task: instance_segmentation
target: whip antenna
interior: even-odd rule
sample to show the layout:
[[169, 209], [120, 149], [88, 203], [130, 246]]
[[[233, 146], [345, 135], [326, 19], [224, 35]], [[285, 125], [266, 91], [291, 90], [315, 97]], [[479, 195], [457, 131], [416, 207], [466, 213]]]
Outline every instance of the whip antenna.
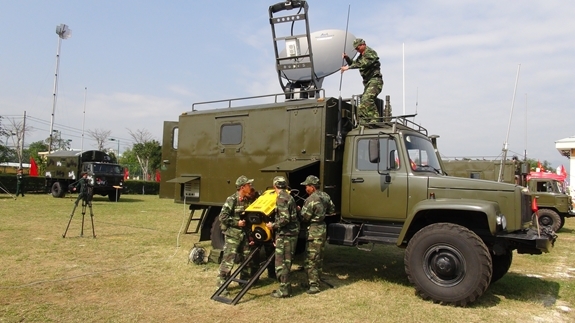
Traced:
[[[350, 5], [348, 5], [348, 12], [347, 17], [345, 34], [343, 52], [345, 53], [347, 38], [349, 21], [350, 9]], [[342, 83], [343, 73], [340, 73], [339, 93], [340, 100], [341, 102], [341, 91]], [[344, 63], [344, 60], [342, 57], [342, 67]]]
[[[342, 100], [341, 93], [343, 73], [340, 73], [339, 91], [338, 106], [338, 120], [336, 140], [336, 146], [338, 146], [342, 144], [342, 135], [341, 131], [342, 127]], [[348, 27], [349, 23], [350, 5], [348, 5], [348, 11], [346, 25], [345, 35], [344, 42], [343, 53], [345, 53], [347, 44]], [[342, 65], [341, 63], [342, 67], [344, 63], [344, 59], [342, 56]]]

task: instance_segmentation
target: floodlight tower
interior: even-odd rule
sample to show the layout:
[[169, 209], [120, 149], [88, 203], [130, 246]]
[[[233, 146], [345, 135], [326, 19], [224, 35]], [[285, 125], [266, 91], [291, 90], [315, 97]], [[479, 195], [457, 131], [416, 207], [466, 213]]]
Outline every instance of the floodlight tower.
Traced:
[[52, 146], [53, 136], [52, 134], [53, 132], [54, 117], [56, 105], [57, 98], [57, 94], [58, 76], [60, 56], [61, 40], [63, 39], [67, 39], [71, 37], [72, 33], [71, 29], [69, 29], [67, 25], [61, 24], [56, 27], [56, 32], [58, 36], [58, 42], [56, 58], [55, 77], [54, 81], [53, 100], [53, 104], [51, 118], [50, 129], [49, 146], [49, 152]]

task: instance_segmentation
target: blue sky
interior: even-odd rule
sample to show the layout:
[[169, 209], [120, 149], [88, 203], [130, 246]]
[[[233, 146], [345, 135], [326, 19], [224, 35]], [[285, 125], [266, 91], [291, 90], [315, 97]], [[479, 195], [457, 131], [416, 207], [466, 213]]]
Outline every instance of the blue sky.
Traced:
[[[73, 140], [72, 148], [80, 148], [83, 111], [86, 106], [85, 130], [111, 130], [111, 137], [121, 139], [122, 151], [132, 145], [128, 130], [146, 129], [160, 142], [164, 120], [173, 120], [197, 102], [276, 93], [281, 91], [274, 66], [273, 44], [267, 10], [275, 1], [66, 1], [0, 0], [0, 115], [18, 119], [26, 112], [30, 117], [27, 123], [35, 129], [26, 139], [27, 143], [47, 138], [52, 105], [57, 43], [56, 26], [63, 23], [72, 28], [72, 38], [62, 41], [54, 129], [61, 129], [63, 138]], [[390, 94], [394, 115], [403, 113], [402, 44], [405, 48], [405, 113], [418, 113], [416, 120], [434, 134], [440, 135], [439, 146], [442, 156], [500, 156], [510, 123], [509, 155], [527, 153], [529, 158], [548, 160], [554, 166], [570, 163], [555, 150], [555, 141], [575, 135], [573, 128], [575, 86], [575, 1], [462, 1], [442, 0], [420, 1], [319, 1], [309, 0], [310, 27], [312, 31], [346, 28], [347, 10], [351, 4], [349, 32], [364, 39], [380, 56], [385, 84], [380, 98]], [[363, 92], [358, 71], [349, 71], [343, 75], [341, 95], [346, 97]], [[323, 82], [327, 96], [339, 96], [340, 73], [335, 73]], [[513, 113], [510, 119], [514, 89], [519, 63], [520, 69]], [[85, 135], [84, 150], [96, 144]], [[116, 141], [108, 145], [115, 149]]]

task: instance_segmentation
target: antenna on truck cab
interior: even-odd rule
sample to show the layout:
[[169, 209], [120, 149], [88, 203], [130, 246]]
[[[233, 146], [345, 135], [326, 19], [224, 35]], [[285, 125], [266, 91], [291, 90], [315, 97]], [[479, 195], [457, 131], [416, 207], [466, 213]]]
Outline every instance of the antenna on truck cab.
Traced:
[[[347, 52], [355, 54], [355, 50], [352, 45], [355, 36], [341, 30], [332, 29], [315, 32], [310, 32], [308, 17], [308, 6], [307, 1], [300, 0], [298, 1], [287, 1], [278, 3], [269, 7], [269, 21], [271, 25], [278, 78], [287, 100], [314, 98], [322, 85], [323, 79], [339, 70], [341, 66], [341, 48], [343, 47]], [[289, 15], [280, 16], [278, 13], [298, 9], [297, 13]]]

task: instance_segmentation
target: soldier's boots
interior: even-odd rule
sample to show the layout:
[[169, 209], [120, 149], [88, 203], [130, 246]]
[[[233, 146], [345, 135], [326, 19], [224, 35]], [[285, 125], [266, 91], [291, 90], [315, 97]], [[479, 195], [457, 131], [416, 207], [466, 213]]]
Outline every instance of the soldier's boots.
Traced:
[[311, 285], [307, 291], [307, 294], [316, 294], [320, 292], [321, 291], [317, 285]]
[[[216, 290], [217, 291], [225, 282], [225, 278], [224, 280], [220, 279], [218, 279]], [[222, 291], [220, 295], [225, 297], [229, 296], [229, 292], [226, 288], [224, 291]]]
[[281, 286], [280, 284], [280, 288], [278, 290], [274, 290], [271, 294], [272, 297], [277, 298], [284, 298], [291, 297], [291, 285], [288, 284], [287, 286]]

